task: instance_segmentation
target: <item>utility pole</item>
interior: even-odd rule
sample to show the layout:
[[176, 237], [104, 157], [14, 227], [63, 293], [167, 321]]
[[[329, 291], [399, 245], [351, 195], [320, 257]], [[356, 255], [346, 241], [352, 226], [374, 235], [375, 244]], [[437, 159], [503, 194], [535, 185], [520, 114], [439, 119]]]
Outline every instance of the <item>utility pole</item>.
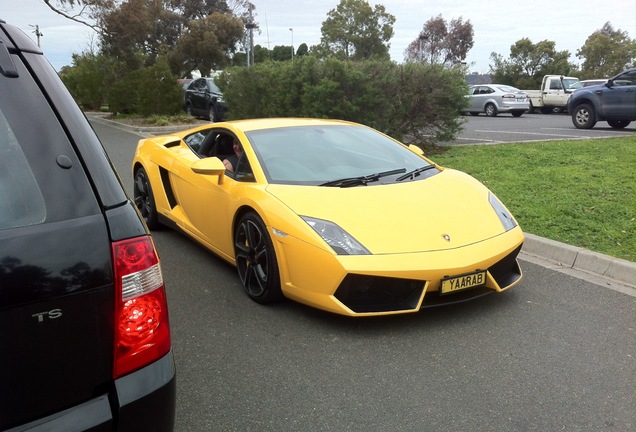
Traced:
[[249, 31], [249, 49], [247, 61], [247, 65], [248, 67], [254, 64], [254, 45], [253, 30], [257, 27], [253, 20], [253, 12], [254, 6], [250, 2], [248, 8], [249, 12], [249, 16], [248, 21], [245, 26]]
[[423, 42], [427, 42], [429, 40], [429, 36], [422, 34], [420, 34], [419, 37], [419, 62], [422, 63], [423, 63]]
[[44, 36], [43, 35], [40, 31], [39, 29], [39, 25], [29, 25], [35, 29], [33, 33], [36, 35], [37, 43], [38, 47], [40, 47], [40, 37]]

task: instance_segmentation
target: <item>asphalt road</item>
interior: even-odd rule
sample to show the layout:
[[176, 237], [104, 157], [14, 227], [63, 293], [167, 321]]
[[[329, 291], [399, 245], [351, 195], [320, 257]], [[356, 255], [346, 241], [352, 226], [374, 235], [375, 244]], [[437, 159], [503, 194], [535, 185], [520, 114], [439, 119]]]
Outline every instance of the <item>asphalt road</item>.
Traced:
[[463, 117], [465, 121], [464, 129], [454, 141], [445, 144], [453, 145], [496, 144], [508, 142], [527, 142], [560, 139], [558, 140], [615, 137], [626, 136], [633, 136], [636, 131], [636, 122], [621, 130], [612, 129], [606, 122], [598, 122], [594, 128], [586, 130], [576, 129], [573, 125], [569, 114], [565, 113], [544, 115], [545, 114], [525, 114], [517, 118], [507, 114], [500, 114], [496, 117], [488, 117], [483, 114], [476, 116], [467, 115]]
[[[505, 294], [487, 296], [472, 302], [424, 311], [417, 314], [377, 318], [352, 319], [317, 311], [289, 301], [273, 306], [261, 306], [250, 301], [242, 291], [235, 269], [177, 232], [166, 230], [152, 232], [160, 255], [170, 304], [173, 345], [179, 375], [176, 431], [634, 431], [634, 297], [528, 261], [522, 261], [525, 279]], [[132, 186], [130, 163], [139, 135], [95, 123], [95, 128], [130, 193]], [[470, 122], [487, 131], [513, 121], [503, 116], [470, 118]], [[521, 116], [518, 125], [553, 116]], [[564, 121], [562, 135], [578, 133]], [[538, 128], [535, 121], [527, 133]]]

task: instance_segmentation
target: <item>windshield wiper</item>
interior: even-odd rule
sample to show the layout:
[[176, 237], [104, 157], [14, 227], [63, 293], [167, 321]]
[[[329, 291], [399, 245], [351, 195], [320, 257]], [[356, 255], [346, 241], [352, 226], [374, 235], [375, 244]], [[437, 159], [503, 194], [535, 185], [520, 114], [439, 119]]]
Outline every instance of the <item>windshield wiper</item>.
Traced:
[[432, 164], [430, 165], [424, 166], [416, 169], [405, 174], [397, 178], [396, 177], [396, 181], [402, 181], [408, 179], [409, 179], [413, 180], [423, 172], [431, 169], [436, 168], [436, 166]]
[[406, 172], [406, 168], [397, 169], [368, 175], [367, 176], [351, 177], [334, 180], [330, 181], [320, 184], [320, 186], [329, 186], [346, 187], [362, 185], [367, 185], [368, 182], [377, 181], [383, 177], [399, 174]]

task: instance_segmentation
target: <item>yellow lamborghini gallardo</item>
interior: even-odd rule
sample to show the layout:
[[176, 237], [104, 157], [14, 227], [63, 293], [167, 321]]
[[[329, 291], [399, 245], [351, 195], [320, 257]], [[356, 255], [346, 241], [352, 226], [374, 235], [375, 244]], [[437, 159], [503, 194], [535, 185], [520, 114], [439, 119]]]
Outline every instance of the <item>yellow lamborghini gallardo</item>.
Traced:
[[525, 236], [505, 206], [483, 185], [465, 173], [439, 167], [414, 146], [409, 147], [367, 126], [343, 121], [308, 119], [258, 119], [214, 123], [173, 134], [139, 140], [132, 167], [135, 202], [150, 229], [167, 225], [180, 230], [234, 266], [249, 298], [265, 304], [285, 297], [324, 310], [351, 316], [409, 313], [428, 306], [467, 300], [492, 292], [503, 292], [521, 280], [522, 272], [516, 260]]

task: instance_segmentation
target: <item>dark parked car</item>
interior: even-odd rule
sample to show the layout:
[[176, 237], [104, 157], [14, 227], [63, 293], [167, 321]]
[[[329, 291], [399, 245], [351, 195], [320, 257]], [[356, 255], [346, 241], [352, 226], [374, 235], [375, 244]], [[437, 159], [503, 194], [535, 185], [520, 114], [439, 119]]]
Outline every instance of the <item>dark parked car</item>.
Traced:
[[606, 83], [582, 88], [575, 91], [568, 102], [568, 111], [571, 115], [574, 126], [580, 129], [588, 129], [594, 127], [598, 121], [606, 121], [614, 129], [623, 129], [636, 119], [636, 69], [629, 69], [610, 79]]
[[221, 121], [227, 110], [227, 106], [224, 101], [223, 96], [220, 90], [216, 85], [213, 78], [200, 78], [195, 80], [186, 88], [185, 95], [185, 109], [188, 114], [198, 117], [205, 117], [214, 122]]
[[151, 238], [134, 204], [126, 194], [100, 142], [83, 114], [37, 45], [19, 29], [0, 20], [0, 431], [172, 431], [174, 423], [176, 379], [171, 343], [166, 294], [158, 257]]

